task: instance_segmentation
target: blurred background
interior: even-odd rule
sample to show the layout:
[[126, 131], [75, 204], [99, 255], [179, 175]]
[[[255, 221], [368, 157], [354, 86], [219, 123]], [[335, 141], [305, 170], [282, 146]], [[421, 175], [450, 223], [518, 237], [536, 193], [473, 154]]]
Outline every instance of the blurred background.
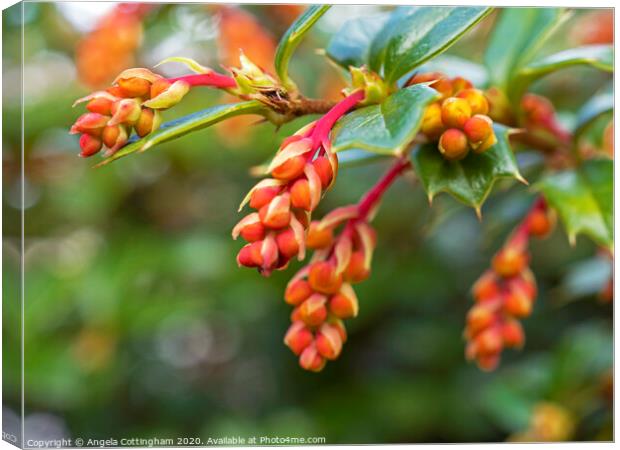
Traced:
[[[295, 5], [252, 6], [91, 3], [24, 3], [25, 330], [25, 426], [28, 439], [154, 437], [323, 436], [329, 444], [499, 441], [508, 440], [612, 440], [612, 296], [601, 294], [610, 276], [611, 262], [585, 237], [572, 248], [560, 226], [548, 240], [532, 242], [532, 266], [541, 290], [532, 316], [524, 321], [527, 339], [523, 352], [505, 351], [500, 369], [486, 374], [465, 361], [462, 334], [472, 283], [488, 267], [491, 256], [531, 203], [534, 195], [521, 185], [499, 185], [483, 209], [484, 219], [479, 223], [473, 211], [442, 194], [430, 208], [420, 185], [409, 179], [400, 180], [387, 195], [375, 223], [379, 238], [371, 277], [358, 287], [360, 316], [346, 324], [350, 334], [341, 357], [318, 374], [304, 372], [281, 341], [289, 323], [290, 308], [282, 301], [284, 287], [295, 267], [266, 279], [236, 265], [235, 256], [240, 245], [230, 239], [230, 230], [239, 219], [237, 205], [254, 182], [247, 169], [270, 158], [282, 138], [313, 118], [302, 118], [277, 130], [253, 117], [237, 118], [95, 170], [93, 160], [79, 159], [77, 138], [67, 131], [82, 110], [70, 108], [73, 100], [108, 84], [125, 67], [150, 67], [171, 54], [191, 57], [214, 68], [236, 64], [239, 47], [263, 68], [271, 68], [277, 40], [305, 6]], [[3, 54], [5, 83], [3, 150], [4, 274], [4, 420], [15, 420], [19, 410], [19, 305], [18, 300], [20, 111], [19, 72], [22, 27], [19, 9], [3, 13]], [[291, 72], [306, 95], [337, 99], [344, 84], [340, 73], [319, 52], [346, 19], [378, 12], [375, 6], [336, 6], [323, 17], [295, 54]], [[537, 82], [534, 90], [553, 99], [565, 124], [573, 122], [576, 108], [609, 83], [612, 77], [590, 69], [571, 69]], [[613, 40], [611, 10], [579, 10], [566, 22], [546, 50]], [[322, 201], [316, 217], [340, 205], [354, 202], [385, 169], [386, 163], [348, 164], [345, 154], [337, 186]], [[479, 64], [494, 19], [493, 14], [449, 51]], [[195, 90], [163, 117], [168, 120], [232, 99], [204, 88]], [[535, 179], [543, 168], [541, 157], [525, 149], [518, 154], [525, 178]], [[603, 148], [606, 118], [587, 135], [589, 148]], [[160, 69], [168, 77], [182, 72], [173, 63]]]

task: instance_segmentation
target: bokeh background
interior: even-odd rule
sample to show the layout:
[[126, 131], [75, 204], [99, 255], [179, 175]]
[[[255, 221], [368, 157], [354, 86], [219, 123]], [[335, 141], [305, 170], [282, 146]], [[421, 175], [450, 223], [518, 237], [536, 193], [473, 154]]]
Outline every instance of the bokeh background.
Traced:
[[[486, 374], [464, 360], [462, 332], [466, 312], [472, 301], [468, 290], [534, 197], [524, 185], [500, 184], [483, 209], [482, 223], [471, 210], [442, 195], [430, 207], [420, 186], [410, 179], [400, 180], [387, 195], [375, 223], [380, 237], [371, 278], [358, 287], [360, 317], [347, 323], [350, 335], [341, 357], [318, 374], [304, 372], [282, 342], [290, 311], [281, 296], [293, 269], [264, 280], [256, 272], [236, 267], [235, 255], [240, 245], [230, 239], [230, 230], [239, 218], [236, 205], [255, 182], [248, 169], [267, 160], [282, 138], [312, 118], [302, 118], [277, 130], [254, 117], [238, 118], [98, 169], [78, 157], [77, 139], [66, 132], [81, 111], [70, 107], [75, 99], [109, 83], [124, 67], [151, 66], [171, 55], [191, 56], [207, 66], [235, 65], [240, 47], [259, 65], [270, 69], [278, 38], [304, 7], [299, 5], [248, 6], [87, 3], [25, 3], [24, 14], [25, 328], [25, 417], [27, 438], [81, 437], [92, 438], [268, 436], [324, 436], [327, 443], [459, 442], [518, 440], [612, 440], [612, 303], [600, 293], [610, 277], [611, 262], [585, 237], [572, 248], [560, 226], [549, 239], [532, 243], [532, 265], [541, 291], [532, 317], [524, 321], [528, 341], [522, 352], [506, 351], [500, 369]], [[3, 110], [4, 240], [4, 420], [15, 420], [19, 411], [19, 305], [18, 301], [20, 110], [19, 70], [22, 26], [19, 9], [3, 13], [5, 86]], [[337, 6], [318, 23], [293, 58], [292, 73], [305, 94], [336, 99], [343, 84], [341, 76], [318, 51], [347, 18], [376, 13], [374, 6]], [[572, 122], [577, 107], [612, 79], [590, 69], [571, 69], [543, 79], [534, 89], [554, 100], [566, 125]], [[613, 40], [611, 10], [578, 10], [546, 49]], [[355, 201], [385, 168], [385, 163], [347, 165], [345, 155], [337, 186], [321, 202], [317, 217], [335, 207]], [[449, 51], [479, 64], [494, 17], [489, 17]], [[231, 98], [204, 88], [193, 90], [176, 108], [164, 114], [166, 121]], [[542, 158], [525, 150], [518, 155], [525, 176], [535, 178], [542, 169]], [[586, 144], [595, 151], [603, 146], [602, 123], [593, 127]], [[181, 69], [173, 64], [161, 69], [168, 76]]]

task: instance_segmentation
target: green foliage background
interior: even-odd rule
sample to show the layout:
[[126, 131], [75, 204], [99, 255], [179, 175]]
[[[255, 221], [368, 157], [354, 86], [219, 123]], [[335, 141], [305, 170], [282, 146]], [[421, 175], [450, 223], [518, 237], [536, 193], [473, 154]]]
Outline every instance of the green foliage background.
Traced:
[[[487, 201], [480, 223], [472, 210], [443, 195], [436, 198], [431, 209], [420, 185], [401, 179], [387, 195], [375, 223], [379, 237], [371, 278], [359, 286], [360, 317], [347, 323], [350, 337], [340, 358], [319, 374], [305, 373], [282, 342], [290, 311], [281, 296], [292, 269], [268, 279], [236, 267], [235, 254], [240, 245], [230, 239], [230, 231], [239, 218], [237, 204], [254, 182], [247, 169], [268, 159], [282, 138], [310, 119], [300, 119], [277, 130], [267, 124], [253, 127], [247, 142], [234, 144], [209, 129], [164, 144], [143, 155], [133, 155], [101, 169], [91, 170], [92, 160], [77, 159], [77, 139], [65, 133], [79, 113], [69, 105], [86, 91], [67, 71], [39, 72], [47, 84], [25, 99], [26, 240], [25, 245], [25, 388], [27, 417], [43, 413], [59, 419], [64, 435], [98, 438], [161, 437], [286, 436], [325, 436], [328, 443], [462, 442], [503, 440], [527, 427], [535, 403], [553, 401], [570, 410], [578, 420], [574, 440], [611, 439], [611, 409], [602, 392], [602, 378], [612, 364], [612, 306], [599, 304], [595, 297], [611, 270], [590, 240], [581, 236], [573, 249], [560, 226], [549, 240], [532, 242], [533, 266], [541, 291], [532, 316], [524, 321], [528, 341], [522, 352], [507, 351], [497, 372], [483, 373], [464, 360], [462, 333], [471, 284], [488, 266], [490, 258], [533, 198], [527, 187], [507, 182]], [[20, 151], [19, 102], [14, 99], [4, 105], [4, 360], [4, 398], [18, 412], [19, 387], [17, 275], [18, 251], [17, 177], [13, 171]], [[29, 4], [25, 32], [26, 65], [36, 65], [44, 54], [61, 55], [69, 71], [78, 36], [53, 4]], [[567, 121], [575, 121], [576, 109], [610, 78], [588, 68], [574, 68], [535, 84], [535, 90], [552, 98]], [[342, 168], [337, 185], [321, 202], [317, 217], [335, 207], [355, 201], [385, 168], [384, 162]], [[303, 91], [316, 95], [316, 80], [332, 69], [313, 49], [327, 46], [329, 34], [319, 27], [302, 43], [291, 64], [292, 75]], [[143, 53], [167, 36], [176, 7], [194, 15], [208, 15], [200, 6], [166, 6], [147, 19]], [[448, 52], [480, 64], [493, 17], [489, 17]], [[199, 88], [165, 116], [169, 120], [219, 102], [219, 94]], [[20, 27], [9, 14], [4, 14], [5, 64], [18, 63]], [[525, 178], [541, 171], [541, 159], [526, 151], [517, 156]], [[205, 44], [203, 63], [215, 66], [212, 43]], [[340, 7], [338, 15], [354, 14], [356, 6]], [[261, 6], [248, 8], [265, 20]]]

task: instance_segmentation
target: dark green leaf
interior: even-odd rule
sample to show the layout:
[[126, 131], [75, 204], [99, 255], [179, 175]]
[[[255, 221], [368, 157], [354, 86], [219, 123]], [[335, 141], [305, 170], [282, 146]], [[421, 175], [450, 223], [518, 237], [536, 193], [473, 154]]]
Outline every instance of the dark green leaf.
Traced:
[[395, 154], [401, 152], [413, 139], [417, 133], [427, 105], [438, 98], [438, 93], [433, 89], [423, 85], [415, 85], [398, 91], [389, 97], [382, 104], [366, 106], [347, 115], [338, 122], [332, 134], [332, 145], [335, 152], [351, 149], [360, 149], [379, 154]]
[[413, 158], [416, 172], [431, 201], [437, 193], [446, 192], [452, 195], [458, 200], [476, 209], [478, 214], [483, 203], [489, 194], [496, 180], [503, 178], [514, 178], [524, 182], [508, 140], [510, 129], [502, 125], [495, 124], [494, 128], [498, 143], [482, 154], [475, 154], [471, 152], [464, 160], [453, 162], [447, 161], [440, 153], [437, 147], [437, 143], [431, 143], [420, 146], [415, 150]]
[[577, 116], [574, 134], [575, 141], [578, 141], [579, 137], [586, 129], [590, 124], [603, 115], [613, 112], [614, 104], [614, 97], [613, 93], [610, 89], [609, 91], [603, 92], [594, 96], [584, 104], [578, 113]]
[[337, 33], [333, 36], [328, 45], [326, 51], [329, 58], [340, 65], [345, 68], [352, 66], [358, 67], [369, 63], [370, 47], [373, 40], [378, 33], [386, 23], [390, 15], [389, 13], [382, 13], [371, 16], [356, 18], [346, 22]]
[[394, 82], [407, 73], [437, 55], [443, 52], [455, 42], [468, 30], [481, 20], [492, 9], [487, 7], [419, 7], [404, 11], [397, 10], [396, 15], [390, 18], [373, 44], [371, 52], [371, 60], [374, 70], [382, 70], [385, 80], [389, 83]]
[[503, 8], [500, 13], [499, 18], [494, 28], [484, 56], [484, 60], [490, 75], [490, 83], [508, 91], [510, 80], [518, 69], [529, 62], [557, 26], [564, 15], [564, 11], [559, 8]]
[[143, 138], [131, 142], [122, 148], [112, 156], [102, 161], [99, 165], [104, 165], [135, 152], [143, 152], [158, 144], [177, 138], [189, 133], [205, 128], [228, 118], [245, 114], [261, 114], [265, 112], [265, 107], [256, 100], [245, 102], [215, 106], [163, 124], [159, 129]]
[[600, 245], [612, 249], [613, 245], [613, 162], [607, 159], [587, 160], [581, 167], [551, 174], [543, 178], [534, 187], [541, 191], [551, 206], [557, 210], [565, 226], [570, 241], [574, 244], [577, 234], [582, 233], [587, 235]]
[[280, 40], [275, 57], [275, 71], [286, 88], [295, 89], [295, 84], [290, 78], [288, 72], [288, 65], [294, 51], [308, 31], [330, 7], [330, 5], [312, 5], [292, 24]]

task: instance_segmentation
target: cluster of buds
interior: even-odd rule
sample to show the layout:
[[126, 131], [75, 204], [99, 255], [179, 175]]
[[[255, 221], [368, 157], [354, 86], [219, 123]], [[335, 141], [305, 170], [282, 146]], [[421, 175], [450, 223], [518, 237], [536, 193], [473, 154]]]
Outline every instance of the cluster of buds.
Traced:
[[531, 132], [542, 138], [547, 138], [553, 141], [559, 141], [560, 143], [567, 144], [571, 142], [571, 134], [562, 127], [558, 121], [555, 109], [553, 105], [547, 98], [529, 93], [524, 95], [521, 101], [521, 109], [523, 113], [523, 119], [525, 127]]
[[262, 180], [251, 189], [241, 205], [240, 209], [247, 204], [256, 211], [245, 216], [234, 228], [232, 233], [234, 240], [240, 236], [249, 243], [238, 252], [237, 261], [240, 266], [257, 268], [262, 275], [267, 276], [274, 270], [284, 270], [295, 256], [300, 260], [305, 259], [306, 233], [310, 224], [311, 214], [317, 206], [323, 194], [333, 183], [337, 174], [337, 157], [332, 153], [328, 136], [334, 124], [339, 118], [363, 99], [365, 92], [359, 91], [346, 98], [335, 106], [319, 120], [304, 127], [284, 141], [267, 169], [271, 177]]
[[126, 144], [133, 129], [140, 138], [158, 129], [161, 123], [160, 111], [168, 108], [179, 102], [191, 87], [185, 80], [169, 80], [144, 68], [135, 68], [123, 71], [114, 81], [113, 85], [105, 90], [95, 92], [76, 101], [73, 106], [85, 102], [88, 112], [79, 117], [69, 131], [73, 134], [81, 134], [79, 143], [81, 150], [80, 156], [88, 157], [97, 153], [105, 146], [105, 156], [110, 156]]
[[536, 281], [529, 267], [528, 243], [531, 236], [543, 238], [550, 233], [555, 223], [555, 213], [548, 208], [543, 198], [539, 198], [525, 218], [492, 260], [492, 268], [488, 270], [477, 280], [472, 289], [475, 304], [468, 313], [464, 335], [468, 342], [466, 349], [467, 360], [475, 360], [482, 370], [492, 370], [498, 366], [502, 348], [522, 348], [525, 339], [524, 332], [519, 320], [530, 315], [537, 295]]
[[443, 74], [435, 72], [415, 74], [406, 85], [426, 83], [440, 94], [439, 100], [429, 105], [425, 111], [421, 127], [422, 133], [431, 141], [439, 140], [438, 148], [445, 159], [452, 161], [460, 160], [466, 157], [470, 150], [478, 154], [485, 152], [494, 145], [497, 141], [493, 128], [493, 122], [488, 115], [489, 109], [489, 104], [483, 92], [474, 88], [471, 82], [461, 77], [449, 78]]

